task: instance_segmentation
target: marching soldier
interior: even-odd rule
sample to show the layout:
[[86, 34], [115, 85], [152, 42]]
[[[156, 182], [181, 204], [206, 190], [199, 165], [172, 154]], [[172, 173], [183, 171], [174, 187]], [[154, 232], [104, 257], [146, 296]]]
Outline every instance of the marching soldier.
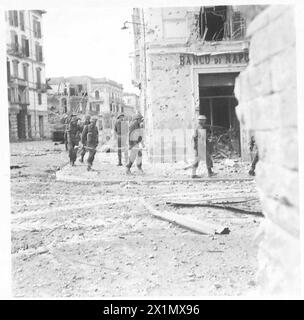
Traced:
[[127, 165], [126, 166], [126, 174], [130, 175], [131, 171], [130, 170], [135, 160], [136, 160], [136, 164], [138, 169], [141, 173], [143, 173], [142, 166], [142, 149], [141, 144], [144, 148], [143, 139], [143, 120], [144, 120], [141, 114], [137, 114], [134, 119], [129, 128], [129, 161]]
[[[87, 150], [86, 149], [86, 143], [87, 135], [81, 135], [81, 139], [82, 147], [80, 154], [80, 159], [78, 160], [82, 163], [83, 163], [85, 154]], [[82, 128], [81, 132], [83, 132], [85, 127], [89, 125], [90, 123], [90, 119], [91, 119], [90, 115], [86, 115], [84, 123], [82, 127]]]
[[122, 150], [124, 153], [125, 163], [127, 163], [128, 159], [127, 140], [127, 132], [128, 130], [126, 121], [124, 121], [124, 114], [122, 113], [118, 115], [118, 116], [114, 126], [114, 131], [117, 137], [117, 142], [118, 150], [117, 148], [118, 156], [118, 166], [122, 166]]
[[77, 154], [77, 148], [79, 143], [80, 137], [81, 129], [78, 123], [78, 117], [74, 114], [72, 114], [69, 123], [68, 123], [66, 132], [68, 149], [69, 154], [70, 164], [72, 166], [74, 166], [76, 160]]
[[201, 142], [199, 141], [200, 135], [200, 129], [207, 129], [206, 120], [207, 120], [206, 116], [202, 115], [198, 115], [198, 124], [194, 132], [193, 138], [194, 142], [195, 158], [194, 162], [192, 166], [192, 178], [198, 178], [197, 174], [196, 176], [196, 171], [201, 160], [205, 161], [206, 160], [206, 164], [208, 172], [208, 176], [210, 177], [216, 174], [212, 171], [213, 163], [211, 155], [212, 149], [210, 142], [209, 143], [206, 132], [206, 158], [205, 160], [202, 156], [204, 155], [204, 152], [199, 152], [200, 147], [199, 143]]
[[82, 141], [85, 142], [85, 147], [89, 153], [88, 160], [87, 158], [87, 163], [88, 165], [87, 170], [90, 171], [93, 164], [94, 158], [96, 153], [96, 149], [98, 145], [99, 140], [98, 139], [99, 133], [98, 129], [96, 125], [97, 119], [98, 118], [94, 117], [91, 120], [89, 125], [85, 126], [83, 131], [82, 134]]

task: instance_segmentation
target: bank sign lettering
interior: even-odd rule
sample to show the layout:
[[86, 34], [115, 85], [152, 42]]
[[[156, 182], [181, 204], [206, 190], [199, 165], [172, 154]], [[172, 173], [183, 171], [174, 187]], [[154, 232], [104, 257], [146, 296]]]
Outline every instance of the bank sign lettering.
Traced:
[[237, 64], [248, 63], [249, 61], [249, 57], [248, 52], [241, 52], [237, 53], [229, 53], [222, 55], [213, 55], [215, 56], [207, 55], [198, 56], [191, 54], [181, 54], [180, 57], [180, 64], [181, 66], [188, 65], [194, 65], [225, 64]]

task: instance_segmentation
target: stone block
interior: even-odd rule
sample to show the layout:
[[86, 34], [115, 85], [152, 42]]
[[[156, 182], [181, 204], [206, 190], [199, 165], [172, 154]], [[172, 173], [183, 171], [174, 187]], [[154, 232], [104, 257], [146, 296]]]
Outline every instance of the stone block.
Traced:
[[293, 46], [289, 47], [285, 50], [274, 56], [270, 61], [269, 66], [270, 64], [272, 83], [272, 87], [275, 92], [278, 91], [284, 90], [289, 87], [296, 87], [297, 78], [296, 67], [296, 49], [294, 44]]
[[258, 259], [259, 261], [259, 270], [257, 275], [257, 279], [259, 286], [261, 295], [296, 295], [300, 294], [301, 283], [300, 278], [301, 273], [300, 266], [300, 240], [297, 238], [292, 236], [270, 220], [266, 218], [259, 227], [263, 230], [263, 238], [259, 245]]
[[289, 170], [283, 167], [278, 164], [269, 162], [265, 163], [264, 159], [260, 159], [257, 165], [256, 170], [256, 180], [259, 187], [262, 191], [265, 196], [273, 198], [278, 198], [282, 199], [293, 206], [297, 208], [299, 207], [299, 176], [297, 171]]
[[260, 157], [266, 162], [275, 163], [280, 165], [285, 168], [292, 170], [298, 170], [298, 142], [297, 129], [293, 128], [288, 129], [280, 129], [269, 131], [257, 131], [255, 134], [256, 140], [259, 141], [258, 147]]

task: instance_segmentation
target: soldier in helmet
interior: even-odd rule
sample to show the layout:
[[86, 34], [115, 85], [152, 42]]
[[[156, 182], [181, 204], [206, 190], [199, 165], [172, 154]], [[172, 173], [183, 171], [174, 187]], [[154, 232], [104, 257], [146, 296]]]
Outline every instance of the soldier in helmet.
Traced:
[[117, 148], [118, 156], [118, 166], [122, 166], [122, 150], [124, 154], [125, 165], [127, 163], [128, 159], [127, 140], [128, 129], [126, 120], [125, 122], [124, 119], [124, 114], [122, 113], [118, 115], [118, 116], [114, 126], [114, 131], [117, 137], [117, 142], [118, 150]]
[[135, 160], [136, 160], [136, 164], [138, 169], [140, 173], [143, 173], [142, 166], [142, 149], [141, 145], [144, 146], [143, 143], [143, 120], [144, 120], [141, 114], [137, 114], [131, 124], [129, 128], [129, 152], [130, 150], [128, 163], [126, 166], [126, 174], [131, 174], [130, 170]]
[[204, 160], [204, 152], [199, 152], [200, 150], [200, 129], [208, 129], [206, 122], [207, 118], [203, 115], [199, 115], [198, 118], [198, 124], [196, 128], [195, 129], [193, 137], [194, 143], [195, 159], [193, 164], [192, 165], [192, 178], [198, 178], [197, 174], [196, 176], [196, 171], [201, 160], [206, 161], [206, 164], [208, 172], [208, 176], [210, 177], [216, 174], [212, 171], [213, 163], [211, 155], [212, 150], [210, 142], [208, 140], [206, 131], [206, 157]]
[[87, 161], [88, 165], [87, 170], [90, 171], [93, 164], [94, 158], [96, 153], [96, 149], [98, 145], [99, 139], [98, 140], [99, 133], [98, 129], [96, 125], [97, 121], [97, 117], [93, 117], [91, 120], [89, 125], [85, 126], [83, 131], [82, 134], [82, 141], [85, 141], [85, 147], [89, 153], [89, 155]]
[[[83, 163], [84, 157], [87, 150], [86, 149], [86, 143], [87, 135], [81, 135], [81, 138], [82, 148], [80, 152], [80, 157], [79, 161], [82, 163]], [[81, 132], [83, 132], [84, 128], [90, 124], [90, 119], [91, 119], [90, 115], [86, 115], [85, 120], [83, 124]]]
[[77, 154], [77, 148], [79, 143], [79, 139], [81, 131], [81, 129], [78, 123], [78, 118], [76, 114], [72, 114], [68, 124], [67, 127], [66, 133], [67, 137], [67, 142], [69, 155], [70, 163], [71, 166], [74, 166], [76, 160]]

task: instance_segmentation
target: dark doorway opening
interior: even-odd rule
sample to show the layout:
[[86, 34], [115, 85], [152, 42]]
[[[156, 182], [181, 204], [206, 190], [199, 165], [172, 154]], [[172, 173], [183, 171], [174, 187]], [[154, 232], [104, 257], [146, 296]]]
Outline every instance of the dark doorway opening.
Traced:
[[235, 108], [237, 101], [234, 95], [234, 91], [235, 79], [238, 73], [214, 73], [212, 74], [199, 74], [199, 95], [200, 103], [199, 114], [207, 116], [207, 123], [210, 127], [211, 136], [212, 135], [218, 136], [222, 134], [228, 133], [233, 147], [237, 153], [239, 153], [240, 139], [240, 131], [239, 122], [236, 115]]
[[18, 139], [26, 139], [26, 129], [25, 116], [26, 116], [24, 112], [22, 111], [20, 111], [17, 115], [17, 125], [18, 135]]

